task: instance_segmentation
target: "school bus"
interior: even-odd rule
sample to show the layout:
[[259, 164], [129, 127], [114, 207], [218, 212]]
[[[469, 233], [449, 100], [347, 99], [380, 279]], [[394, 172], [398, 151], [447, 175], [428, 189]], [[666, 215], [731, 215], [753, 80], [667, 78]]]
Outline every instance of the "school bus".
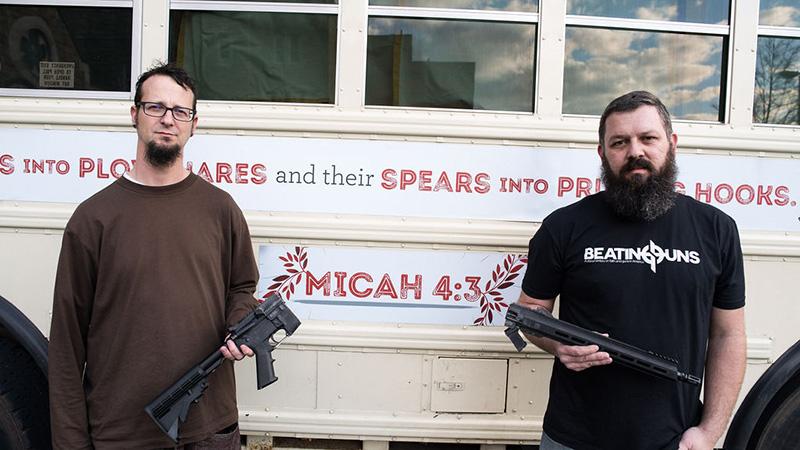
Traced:
[[678, 137], [679, 191], [724, 210], [738, 221], [747, 281], [747, 368], [740, 409], [728, 436], [728, 448], [786, 448], [798, 440], [798, 304], [795, 286], [800, 267], [800, 34], [800, 4], [794, 0], [621, 1], [561, 0], [323, 0], [292, 1], [86, 0], [54, 1], [0, 1], [0, 327], [0, 440], [5, 448], [42, 448], [48, 445], [46, 350], [55, 270], [64, 226], [77, 204], [132, 167], [135, 138], [129, 115], [136, 77], [157, 60], [179, 63], [197, 80], [199, 129], [185, 150], [189, 168], [232, 194], [247, 215], [260, 271], [258, 297], [280, 292], [304, 324], [275, 350], [278, 383], [256, 391], [253, 361], [236, 365], [242, 442], [250, 448], [290, 447], [400, 449], [414, 443], [491, 450], [536, 444], [540, 439], [552, 357], [532, 347], [518, 354], [503, 333], [503, 312], [518, 295], [529, 240], [546, 214], [601, 189], [596, 151], [598, 116], [611, 98], [634, 89], [647, 89], [661, 97], [670, 109]]

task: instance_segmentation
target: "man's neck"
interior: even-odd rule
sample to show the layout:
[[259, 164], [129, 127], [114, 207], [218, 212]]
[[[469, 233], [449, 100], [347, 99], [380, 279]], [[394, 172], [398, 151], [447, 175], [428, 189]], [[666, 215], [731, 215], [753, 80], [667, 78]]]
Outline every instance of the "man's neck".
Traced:
[[165, 186], [175, 184], [183, 180], [188, 176], [190, 172], [184, 168], [182, 158], [180, 158], [171, 165], [167, 167], [154, 167], [145, 160], [137, 160], [133, 167], [127, 174], [140, 184], [150, 186]]

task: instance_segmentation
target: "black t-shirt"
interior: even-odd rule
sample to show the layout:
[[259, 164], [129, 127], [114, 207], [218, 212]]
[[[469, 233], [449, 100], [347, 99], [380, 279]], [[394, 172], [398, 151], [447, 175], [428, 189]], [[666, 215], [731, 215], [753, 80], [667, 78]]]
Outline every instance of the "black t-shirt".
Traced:
[[[652, 222], [623, 220], [613, 213], [602, 192], [551, 213], [530, 241], [528, 266], [522, 288], [528, 296], [548, 300], [560, 295], [559, 318], [653, 352], [677, 359], [682, 371], [702, 377], [712, 307], [734, 309], [744, 306], [744, 280], [741, 248], [735, 222], [719, 210], [680, 194], [673, 209]], [[702, 406], [699, 399], [700, 388], [654, 377], [617, 364], [595, 367], [579, 372], [570, 371], [556, 359], [550, 385], [550, 395], [543, 428], [556, 441], [577, 449], [659, 449], [676, 445], [683, 431], [699, 422]]]

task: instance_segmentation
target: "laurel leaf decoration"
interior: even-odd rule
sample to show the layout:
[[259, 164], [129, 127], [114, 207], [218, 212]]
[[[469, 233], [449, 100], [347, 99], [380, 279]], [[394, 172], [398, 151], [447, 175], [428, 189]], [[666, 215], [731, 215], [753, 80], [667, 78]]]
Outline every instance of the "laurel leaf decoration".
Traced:
[[294, 246], [294, 252], [288, 252], [284, 255], [278, 256], [278, 260], [284, 262], [281, 265], [285, 273], [274, 276], [270, 285], [262, 298], [265, 299], [280, 291], [285, 300], [290, 300], [295, 291], [296, 287], [301, 283], [303, 277], [307, 276], [308, 259], [307, 248], [299, 246]]
[[501, 263], [498, 263], [492, 272], [491, 281], [486, 282], [484, 290], [478, 293], [480, 300], [480, 313], [477, 318], [473, 321], [473, 325], [480, 326], [492, 325], [495, 317], [499, 317], [508, 308], [508, 304], [505, 300], [503, 291], [510, 288], [515, 284], [514, 281], [519, 275], [520, 270], [527, 264], [527, 256], [516, 254], [508, 254]]

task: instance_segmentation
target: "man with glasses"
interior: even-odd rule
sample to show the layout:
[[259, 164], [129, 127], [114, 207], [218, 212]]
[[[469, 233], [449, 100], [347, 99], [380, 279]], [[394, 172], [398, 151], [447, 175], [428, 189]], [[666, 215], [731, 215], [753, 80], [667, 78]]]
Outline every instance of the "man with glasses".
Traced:
[[743, 259], [735, 221], [716, 208], [675, 192], [677, 135], [673, 132], [669, 113], [661, 101], [649, 92], [633, 91], [610, 102], [600, 119], [598, 151], [606, 190], [558, 210], [546, 218], [530, 242], [528, 263], [519, 304], [552, 311], [557, 296], [560, 303], [559, 318], [676, 360], [685, 372], [705, 379], [704, 404], [700, 403], [700, 387], [650, 376], [616, 364], [596, 346], [569, 346], [543, 337], [527, 336], [533, 343], [555, 356], [549, 399], [543, 425], [541, 450], [590, 449], [712, 449], [723, 433], [739, 393], [745, 367], [744, 298]]
[[[171, 448], [172, 442], [145, 413], [144, 406], [225, 340], [226, 330], [258, 305], [253, 296], [258, 276], [248, 228], [242, 213], [229, 195], [186, 170], [183, 149], [197, 126], [195, 84], [182, 69], [169, 65], [159, 65], [139, 77], [130, 117], [138, 135], [134, 169], [78, 206], [65, 229], [56, 278], [49, 351], [49, 377], [53, 447], [58, 449]], [[233, 363], [225, 363], [209, 377], [209, 387], [181, 426], [181, 445], [187, 449], [240, 449]], [[227, 359], [237, 361], [253, 351], [229, 340], [219, 349]]]

